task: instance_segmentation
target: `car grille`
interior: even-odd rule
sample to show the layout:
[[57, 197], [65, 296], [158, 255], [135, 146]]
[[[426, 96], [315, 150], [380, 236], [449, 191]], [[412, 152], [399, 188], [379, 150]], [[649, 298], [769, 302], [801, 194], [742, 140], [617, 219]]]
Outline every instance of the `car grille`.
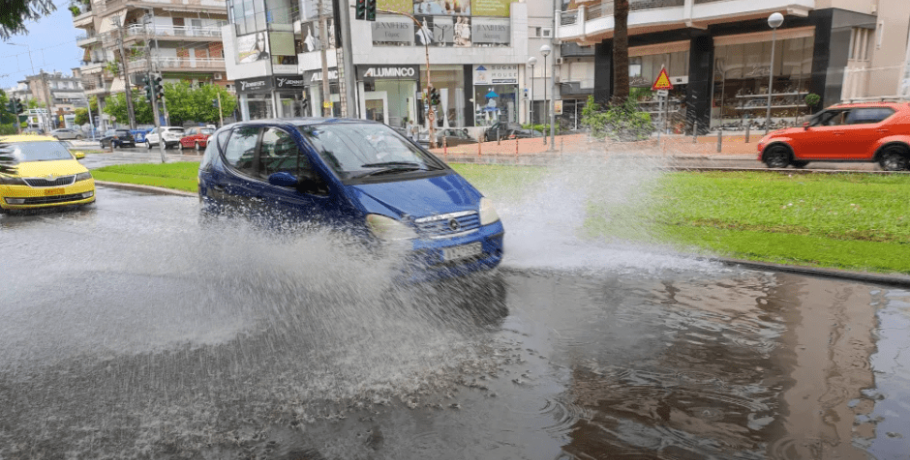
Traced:
[[41, 197], [25, 198], [24, 205], [29, 205], [60, 203], [72, 201], [78, 201], [84, 199], [83, 194], [60, 195]]
[[25, 178], [24, 180], [26, 184], [32, 187], [51, 187], [72, 185], [74, 182], [75, 176], [62, 176], [52, 180], [41, 178]]
[[431, 216], [414, 220], [420, 236], [432, 238], [446, 238], [475, 231], [480, 227], [479, 214], [475, 211], [461, 212]]

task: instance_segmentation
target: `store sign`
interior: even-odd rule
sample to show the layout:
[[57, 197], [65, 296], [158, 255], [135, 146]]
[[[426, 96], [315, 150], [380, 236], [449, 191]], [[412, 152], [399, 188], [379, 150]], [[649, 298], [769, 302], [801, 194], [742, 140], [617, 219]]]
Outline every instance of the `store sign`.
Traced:
[[518, 84], [518, 65], [475, 65], [473, 68], [473, 81], [475, 86], [497, 84]]
[[274, 77], [274, 87], [278, 89], [291, 88], [297, 88], [301, 89], [306, 86], [304, 78], [302, 76], [298, 76], [289, 76], [281, 77], [283, 76]]
[[391, 17], [380, 17], [375, 21], [371, 23], [373, 44], [379, 44], [403, 46], [412, 44], [414, 35], [414, 25], [410, 18], [405, 18], [393, 16]]
[[513, 0], [471, 0], [471, 14], [474, 16], [486, 16], [509, 17], [510, 13], [510, 5]]
[[267, 77], [239, 80], [236, 81], [236, 88], [238, 93], [246, 93], [264, 91], [268, 91], [272, 89], [272, 81]]
[[510, 42], [510, 19], [488, 18], [480, 18], [474, 17], [472, 21], [471, 28], [472, 36], [472, 40], [475, 45], [480, 44], [491, 44], [508, 45]]
[[366, 82], [378, 80], [417, 80], [419, 77], [419, 70], [418, 66], [410, 65], [403, 65], [401, 66], [356, 66], [357, 73], [361, 80]]
[[[304, 72], [303, 77], [304, 86], [308, 86], [321, 83], [323, 80], [323, 75], [322, 70], [316, 70]], [[338, 72], [337, 68], [328, 68], [328, 75], [329, 81], [338, 81]]]

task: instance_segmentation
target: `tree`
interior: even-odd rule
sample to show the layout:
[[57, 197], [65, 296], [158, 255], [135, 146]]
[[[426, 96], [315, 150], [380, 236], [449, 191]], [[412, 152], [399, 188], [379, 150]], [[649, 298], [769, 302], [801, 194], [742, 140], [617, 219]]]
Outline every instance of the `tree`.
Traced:
[[0, 39], [9, 39], [11, 35], [28, 33], [24, 25], [27, 21], [33, 21], [50, 14], [57, 9], [51, 0], [3, 0], [0, 10]]
[[76, 108], [74, 112], [75, 112], [75, 116], [74, 123], [77, 125], [81, 126], [85, 124], [89, 123], [88, 109], [84, 108]]
[[[108, 99], [103, 111], [107, 114], [116, 118], [116, 120], [122, 124], [128, 124], [129, 118], [127, 108], [125, 93], [118, 93]], [[136, 122], [139, 124], [152, 124], [154, 119], [151, 106], [148, 101], [144, 93], [135, 89], [131, 91], [134, 103]]]
[[203, 85], [197, 88], [187, 82], [165, 83], [165, 96], [167, 104], [169, 120], [172, 125], [181, 125], [186, 122], [218, 123], [220, 118], [216, 104], [212, 104], [220, 94], [223, 113], [227, 116], [233, 113], [236, 106], [236, 98], [223, 87], [216, 85]]
[[614, 21], [613, 54], [614, 83], [613, 94], [611, 105], [624, 105], [628, 99], [630, 90], [629, 71], [628, 42], [628, 28], [629, 0], [614, 0]]

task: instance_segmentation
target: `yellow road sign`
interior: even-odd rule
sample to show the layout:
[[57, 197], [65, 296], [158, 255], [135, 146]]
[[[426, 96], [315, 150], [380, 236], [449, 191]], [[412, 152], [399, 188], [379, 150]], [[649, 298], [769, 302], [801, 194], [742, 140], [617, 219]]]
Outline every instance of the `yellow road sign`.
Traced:
[[652, 86], [652, 91], [665, 90], [672, 90], [673, 86], [670, 80], [665, 68], [663, 68]]

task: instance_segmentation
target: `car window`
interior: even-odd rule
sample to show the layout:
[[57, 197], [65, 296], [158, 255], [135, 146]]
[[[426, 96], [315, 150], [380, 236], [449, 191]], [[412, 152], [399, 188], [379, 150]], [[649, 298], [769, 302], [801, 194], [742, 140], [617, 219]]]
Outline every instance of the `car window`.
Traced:
[[302, 173], [307, 176], [311, 169], [308, 159], [299, 149], [292, 136], [284, 130], [273, 128], [269, 128], [263, 133], [259, 151], [260, 177], [266, 179], [272, 174], [279, 172], [289, 172], [299, 177]]
[[848, 110], [838, 109], [840, 110], [831, 110], [820, 113], [817, 117], [812, 119], [811, 126], [839, 126], [845, 124], [850, 111]]
[[852, 110], [847, 120], [847, 124], [871, 124], [878, 123], [893, 115], [894, 110], [886, 107], [875, 107], [871, 108], [860, 108]]
[[208, 128], [201, 128], [196, 131], [200, 133], [201, 134], [208, 135], [212, 135], [215, 131], [214, 129]]
[[119, 136], [125, 136], [130, 134], [131, 133], [127, 130], [117, 130], [116, 133]]
[[253, 175], [255, 171], [255, 166], [254, 162], [256, 149], [260, 131], [259, 127], [241, 127], [234, 130], [228, 141], [226, 148], [224, 150], [224, 158], [226, 162], [239, 171], [249, 175]]
[[27, 142], [13, 143], [9, 144], [12, 148], [12, 155], [14, 162], [19, 163], [23, 162], [42, 161], [69, 160], [73, 159], [67, 148], [57, 141], [42, 141], [38, 142]]
[[226, 142], [231, 131], [227, 129], [218, 133], [214, 142], [208, 142], [200, 165], [200, 170], [209, 168], [215, 156], [226, 144]]
[[113, 136], [115, 132], [114, 130], [107, 130], [104, 135], [107, 136]]

